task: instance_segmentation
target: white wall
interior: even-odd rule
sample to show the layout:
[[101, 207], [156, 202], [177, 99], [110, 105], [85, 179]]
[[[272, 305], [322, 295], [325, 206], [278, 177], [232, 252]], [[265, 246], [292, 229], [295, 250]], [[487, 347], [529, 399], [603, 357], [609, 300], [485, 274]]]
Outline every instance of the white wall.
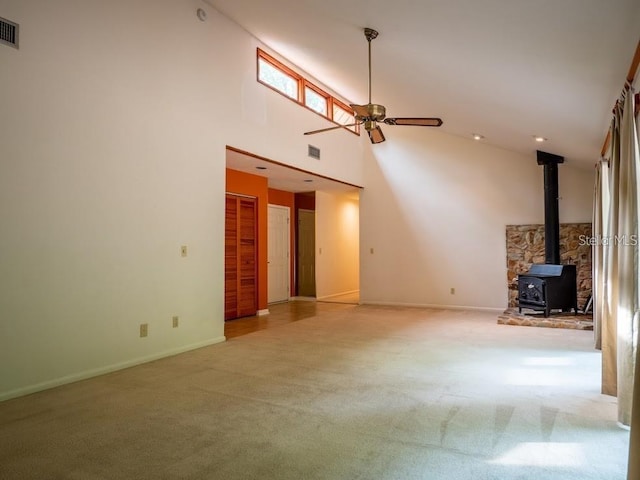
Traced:
[[[388, 127], [387, 142], [372, 147], [370, 156], [365, 163], [365, 187], [361, 195], [361, 301], [365, 303], [389, 303], [421, 305], [461, 306], [504, 309], [507, 303], [505, 225], [510, 224], [544, 223], [543, 169], [536, 164], [535, 146], [530, 156], [524, 156], [474, 141], [448, 135], [430, 129]], [[568, 165], [560, 165], [560, 222], [591, 221], [591, 194], [593, 186], [592, 171], [577, 170]], [[455, 295], [450, 294], [450, 288], [455, 288]]]
[[[256, 82], [256, 40], [199, 0], [83, 0], [3, 0], [1, 16], [21, 24], [20, 50], [0, 46], [0, 146], [0, 309], [0, 400], [210, 343], [223, 340], [223, 250], [225, 145], [229, 145], [304, 169], [366, 187], [360, 200], [361, 294], [364, 301], [502, 307], [506, 301], [504, 262], [504, 225], [510, 223], [542, 222], [542, 173], [535, 160], [426, 129], [387, 127], [388, 142], [369, 148], [367, 139], [341, 131], [305, 138], [301, 132], [328, 125], [326, 121]], [[561, 221], [584, 221], [590, 218], [591, 174], [568, 174], [569, 166], [560, 166]], [[336, 279], [319, 286], [319, 296], [355, 288]], [[323, 149], [321, 162], [307, 158], [308, 142]], [[199, 6], [208, 12], [207, 22], [200, 22], [194, 13]], [[149, 323], [149, 337], [139, 339], [139, 324]], [[171, 316], [180, 315], [180, 328], [171, 328]], [[188, 245], [189, 257], [180, 257], [180, 245]], [[449, 296], [449, 287], [457, 287], [456, 296]]]
[[316, 298], [321, 299], [347, 293], [351, 293], [359, 290], [359, 204], [358, 193], [341, 193], [316, 191]]
[[[306, 130], [327, 125], [326, 121], [255, 82], [257, 40], [198, 0], [83, 1], [4, 0], [1, 15], [21, 25], [20, 50], [0, 46], [0, 144], [3, 150], [0, 159], [0, 306], [0, 400], [195, 347], [223, 340], [223, 253], [225, 145], [230, 145], [355, 184], [362, 183], [363, 143], [354, 135], [342, 131], [313, 141], [323, 149], [323, 162], [308, 159]], [[199, 6], [209, 13], [206, 23], [198, 20], [195, 13]], [[149, 323], [149, 337], [138, 337], [140, 323]], [[171, 316], [180, 315], [180, 328], [171, 328]], [[189, 257], [180, 257], [180, 245], [188, 245]]]

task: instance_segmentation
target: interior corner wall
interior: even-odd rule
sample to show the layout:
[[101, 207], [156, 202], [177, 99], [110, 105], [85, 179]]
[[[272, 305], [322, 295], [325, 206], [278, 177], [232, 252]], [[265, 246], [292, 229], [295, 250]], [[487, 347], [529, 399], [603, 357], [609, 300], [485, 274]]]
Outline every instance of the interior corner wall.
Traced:
[[[306, 130], [328, 126], [328, 121], [256, 82], [256, 39], [201, 0], [112, 0], [108, 2], [96, 0], [3, 0], [0, 15], [21, 25], [20, 48], [0, 47], [0, 144], [3, 150], [0, 165], [0, 306], [0, 401], [224, 340], [224, 209], [226, 144], [303, 169], [355, 184], [362, 184], [363, 141], [348, 131], [313, 140], [322, 150], [322, 161], [308, 158]], [[148, 324], [148, 337], [139, 338], [140, 324]], [[197, 19], [197, 8], [207, 11], [206, 22]], [[174, 315], [180, 316], [179, 328], [171, 328]], [[187, 246], [188, 257], [181, 257], [181, 246]]]
[[316, 298], [321, 299], [357, 291], [360, 289], [359, 268], [359, 203], [358, 192], [346, 193], [316, 191]]
[[257, 198], [257, 247], [258, 303], [258, 310], [266, 310], [268, 306], [268, 209], [269, 198], [267, 178], [230, 169], [226, 169], [226, 192], [236, 194], [244, 195]]
[[290, 230], [289, 234], [290, 242], [289, 249], [290, 277], [289, 282], [291, 296], [293, 296], [294, 288], [294, 284], [295, 263], [293, 259], [296, 258], [295, 253], [296, 238], [295, 219], [295, 193], [274, 189], [269, 189], [268, 192], [269, 200], [269, 204], [284, 206], [289, 208], [289, 222]]
[[[506, 224], [544, 223], [543, 170], [536, 162], [534, 147], [530, 156], [514, 153], [489, 145], [427, 129], [399, 128], [393, 131], [394, 141], [372, 146], [369, 159], [365, 162], [365, 185], [360, 198], [361, 226], [361, 303], [371, 303], [436, 306], [503, 310], [507, 306], [506, 263]], [[593, 172], [562, 164], [560, 168], [560, 222], [591, 222]]]

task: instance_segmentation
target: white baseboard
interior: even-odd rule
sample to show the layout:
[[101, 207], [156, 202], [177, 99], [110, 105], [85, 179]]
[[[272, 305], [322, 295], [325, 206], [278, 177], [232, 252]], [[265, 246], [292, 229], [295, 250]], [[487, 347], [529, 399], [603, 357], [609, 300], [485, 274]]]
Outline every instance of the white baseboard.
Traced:
[[353, 291], [349, 291], [328, 295], [326, 295], [321, 297], [317, 297], [317, 300], [325, 300], [341, 296], [348, 295], [356, 294], [360, 292], [360, 290], [351, 290]]
[[268, 315], [270, 314], [269, 309], [262, 309], [257, 311], [257, 316], [263, 316]]
[[631, 427], [622, 423], [619, 421], [615, 422], [617, 423], [618, 427], [624, 430], [629, 431], [631, 430]]
[[408, 303], [402, 302], [390, 302], [370, 301], [360, 299], [360, 305], [396, 306], [402, 307], [425, 308], [443, 310], [481, 311], [500, 314], [504, 312], [505, 308], [470, 306], [451, 305], [433, 304]]
[[0, 402], [60, 386], [105, 374], [168, 357], [189, 351], [223, 342], [227, 339], [222, 336], [207, 340], [187, 345], [146, 356], [98, 368], [77, 373], [16, 389], [5, 392], [0, 392]]

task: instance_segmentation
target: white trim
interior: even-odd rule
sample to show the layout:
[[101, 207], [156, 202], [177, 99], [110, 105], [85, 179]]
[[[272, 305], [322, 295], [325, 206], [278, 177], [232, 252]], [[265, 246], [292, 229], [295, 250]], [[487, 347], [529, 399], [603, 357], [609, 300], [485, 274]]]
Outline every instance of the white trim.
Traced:
[[266, 309], [262, 309], [257, 311], [257, 316], [262, 316], [269, 315], [270, 313], [268, 308]]
[[329, 299], [340, 296], [355, 294], [360, 292], [360, 290], [354, 290], [350, 291], [339, 293], [329, 295], [321, 296], [323, 297], [318, 297], [317, 300], [324, 300]]
[[69, 375], [51, 380], [5, 392], [0, 392], [0, 402], [67, 384], [87, 379], [149, 362], [183, 353], [189, 351], [223, 342], [227, 339], [223, 336], [172, 349], [146, 356], [106, 366]]
[[258, 198], [256, 196], [238, 193], [226, 191], [225, 194], [225, 195], [229, 195], [243, 198], [256, 199]]
[[290, 297], [289, 300], [292, 301], [310, 301], [314, 302], [318, 300], [314, 297], [302, 296], [296, 296], [294, 297]]
[[360, 304], [363, 305], [396, 306], [403, 307], [424, 308], [444, 310], [478, 311], [496, 313], [500, 314], [504, 313], [505, 308], [486, 307], [474, 306], [447, 305], [437, 304], [421, 304], [415, 303], [393, 302], [389, 302], [369, 301], [360, 299]]

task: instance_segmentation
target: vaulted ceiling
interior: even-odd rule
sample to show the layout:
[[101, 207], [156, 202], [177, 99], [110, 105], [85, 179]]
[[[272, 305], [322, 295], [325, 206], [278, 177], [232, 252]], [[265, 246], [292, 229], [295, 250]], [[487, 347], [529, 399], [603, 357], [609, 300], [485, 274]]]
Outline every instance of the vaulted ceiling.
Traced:
[[[373, 43], [373, 102], [385, 105], [389, 116], [438, 116], [444, 119], [443, 132], [468, 138], [474, 133], [484, 136], [483, 142], [528, 155], [539, 149], [566, 157], [568, 163], [590, 166], [598, 159], [611, 116], [611, 109], [620, 94], [640, 36], [640, 0], [239, 0], [205, 0], [212, 6], [237, 23], [272, 49], [349, 101], [360, 104], [367, 103], [367, 44], [363, 34], [363, 27], [375, 28], [381, 34]], [[548, 138], [542, 145], [533, 141], [534, 134]], [[393, 129], [386, 129], [387, 141], [393, 141]]]

